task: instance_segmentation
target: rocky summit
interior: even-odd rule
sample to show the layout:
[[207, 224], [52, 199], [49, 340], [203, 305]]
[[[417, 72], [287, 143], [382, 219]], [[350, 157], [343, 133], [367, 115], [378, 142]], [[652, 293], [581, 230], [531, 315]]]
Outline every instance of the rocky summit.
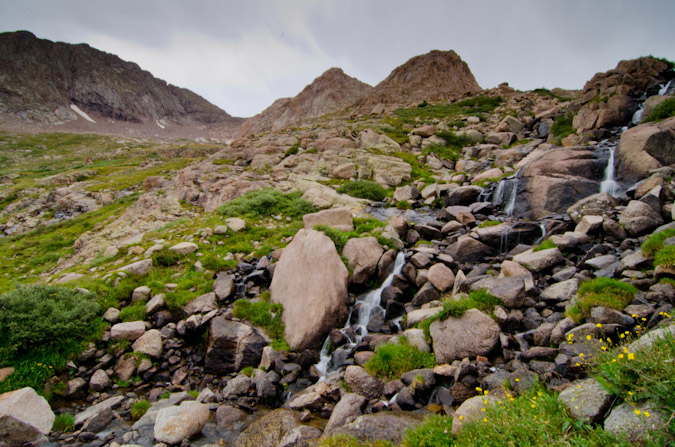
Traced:
[[83, 45], [56, 44], [19, 31], [0, 35], [0, 113], [0, 158], [0, 371], [0, 446], [175, 446], [492, 445], [672, 445], [675, 339], [675, 170], [674, 63], [651, 57], [619, 62], [616, 68], [595, 75], [580, 90], [480, 88], [467, 66], [454, 51], [435, 51], [410, 59], [373, 88], [333, 67], [293, 98], [281, 99], [248, 121], [236, 120], [189, 91], [170, 86], [131, 63]]

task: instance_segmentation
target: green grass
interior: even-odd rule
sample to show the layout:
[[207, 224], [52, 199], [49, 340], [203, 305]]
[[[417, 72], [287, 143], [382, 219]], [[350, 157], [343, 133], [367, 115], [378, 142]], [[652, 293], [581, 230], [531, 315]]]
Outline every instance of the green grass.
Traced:
[[145, 311], [146, 303], [143, 301], [139, 301], [128, 306], [121, 310], [119, 317], [122, 322], [141, 321], [145, 320], [146, 314], [146, 309]]
[[632, 300], [637, 290], [634, 286], [615, 279], [600, 277], [581, 284], [578, 290], [578, 297], [575, 304], [566, 311], [566, 315], [577, 322], [581, 321], [589, 316], [592, 307], [602, 306], [618, 310], [623, 310]]
[[222, 205], [218, 210], [220, 214], [226, 217], [247, 217], [252, 219], [270, 216], [280, 214], [294, 218], [299, 218], [306, 214], [318, 211], [309, 202], [301, 198], [302, 192], [295, 192], [286, 194], [269, 188], [251, 191]]
[[281, 318], [283, 310], [282, 304], [272, 303], [267, 300], [263, 300], [258, 302], [252, 302], [246, 299], [235, 300], [233, 313], [236, 317], [250, 321], [254, 326], [262, 328], [273, 341], [271, 346], [278, 350], [282, 350], [289, 351], [289, 347], [284, 338], [284, 332], [285, 328]]
[[574, 115], [571, 113], [567, 113], [567, 114], [556, 117], [552, 126], [551, 125], [550, 134], [553, 136], [554, 144], [559, 145], [562, 143], [562, 139], [576, 132], [576, 130], [573, 125], [573, 121]]
[[407, 447], [451, 447], [453, 440], [450, 434], [452, 427], [452, 417], [437, 415], [432, 415], [425, 418], [423, 422], [408, 429], [405, 435], [403, 444]]
[[654, 264], [657, 266], [661, 266], [670, 268], [675, 267], [675, 246], [669, 245], [664, 247], [657, 251], [654, 257]]
[[544, 88], [538, 88], [533, 90], [533, 92], [540, 95], [541, 96], [549, 96], [557, 99], [560, 101], [571, 101], [573, 98], [564, 97], [559, 95], [555, 94], [548, 89]]
[[479, 228], [484, 228], [488, 227], [495, 226], [502, 224], [502, 222], [494, 220], [490, 220], [484, 222], [479, 225]]
[[[605, 352], [601, 352], [597, 355], [592, 369], [594, 374], [603, 387], [613, 395], [617, 396], [623, 401], [636, 403], [647, 400], [653, 402], [656, 407], [661, 408], [666, 415], [671, 415], [675, 413], [675, 361], [675, 340], [671, 334], [656, 340], [651, 346], [635, 352], [630, 352], [622, 346]], [[671, 418], [664, 441], [675, 442], [675, 421]]]
[[443, 308], [435, 315], [418, 323], [418, 327], [424, 330], [426, 336], [429, 337], [429, 329], [431, 324], [437, 320], [444, 320], [450, 317], [459, 318], [469, 309], [477, 309], [481, 311], [490, 313], [495, 305], [499, 305], [503, 304], [500, 299], [492, 295], [485, 290], [481, 289], [482, 290], [472, 291], [469, 295], [458, 300], [452, 299], [444, 299], [442, 303]]
[[663, 248], [665, 240], [675, 236], [675, 229], [666, 229], [666, 230], [653, 234], [642, 244], [641, 249], [645, 256], [654, 256], [656, 252]]
[[387, 194], [387, 191], [378, 183], [365, 180], [356, 180], [358, 181], [348, 182], [344, 184], [337, 189], [337, 193], [346, 194], [353, 197], [377, 201], [383, 201]]
[[433, 353], [419, 351], [415, 346], [411, 345], [405, 337], [401, 336], [398, 344], [388, 343], [380, 346], [376, 351], [375, 355], [369, 359], [364, 368], [372, 375], [390, 379], [398, 379], [404, 373], [411, 370], [425, 368], [431, 368], [436, 365], [436, 360]]
[[359, 441], [356, 437], [345, 434], [337, 434], [327, 437], [321, 438], [319, 442], [319, 447], [395, 447], [392, 442], [384, 440], [373, 440]]
[[355, 225], [355, 230], [350, 232], [343, 231], [324, 225], [316, 225], [313, 229], [323, 232], [332, 240], [336, 247], [336, 250], [340, 253], [349, 239], [370, 236], [375, 237], [380, 245], [391, 247], [393, 246], [392, 241], [378, 233], [373, 231], [387, 224], [373, 219], [361, 219], [361, 221], [357, 223], [358, 219], [354, 219]]
[[55, 417], [55, 419], [52, 428], [53, 431], [62, 433], [72, 431], [74, 430], [74, 415], [71, 413], [61, 413]]
[[656, 106], [650, 115], [645, 118], [642, 122], [651, 122], [660, 121], [666, 119], [670, 117], [675, 116], [675, 98], [672, 97], [665, 100], [661, 103]]
[[74, 242], [81, 234], [94, 228], [95, 225], [120, 214], [137, 199], [138, 195], [134, 194], [115, 201], [99, 209], [50, 226], [41, 226], [27, 233], [0, 238], [0, 256], [4, 261], [0, 267], [0, 292], [9, 290], [15, 286], [16, 282], [27, 283], [33, 282], [38, 279], [41, 274], [52, 270], [60, 258], [72, 255]]
[[132, 404], [131, 409], [131, 415], [134, 420], [140, 419], [150, 408], [150, 404], [148, 400], [144, 399], [139, 399]]
[[420, 180], [430, 184], [435, 182], [434, 174], [422, 163], [418, 159], [416, 155], [405, 152], [398, 151], [390, 154], [404, 161], [411, 166], [411, 178], [410, 183]]
[[247, 366], [240, 371], [241, 373], [242, 374], [248, 377], [253, 378], [255, 377], [255, 369], [251, 366]]
[[402, 124], [417, 125], [421, 122], [426, 123], [430, 122], [435, 119], [454, 120], [462, 116], [473, 115], [492, 112], [502, 101], [502, 97], [489, 97], [479, 96], [458, 102], [447, 104], [430, 104], [424, 107], [404, 108], [394, 110], [394, 114]]
[[380, 128], [380, 131], [387, 136], [391, 138], [395, 141], [400, 144], [406, 144], [409, 140], [409, 131], [402, 128], [385, 126]]
[[556, 248], [556, 245], [549, 239], [547, 239], [543, 241], [538, 245], [532, 248], [532, 251], [535, 252], [553, 248]]

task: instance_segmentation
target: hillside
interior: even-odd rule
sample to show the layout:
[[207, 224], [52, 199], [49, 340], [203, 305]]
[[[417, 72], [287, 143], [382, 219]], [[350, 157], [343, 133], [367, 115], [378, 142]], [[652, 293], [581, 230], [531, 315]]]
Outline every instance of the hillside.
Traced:
[[[675, 253], [671, 244], [675, 233], [675, 128], [672, 62], [649, 57], [620, 62], [574, 91], [540, 89], [522, 92], [506, 86], [482, 90], [456, 53], [434, 51], [407, 61], [374, 89], [332, 68], [294, 98], [280, 100], [230, 144], [77, 134], [0, 132], [0, 257], [0, 423], [4, 443], [90, 444], [284, 446], [487, 446], [516, 445], [593, 446], [671, 445], [675, 440], [675, 362]], [[338, 85], [356, 92], [352, 102]]]
[[[73, 45], [41, 39], [26, 31], [0, 34], [0, 112], [8, 119], [26, 124], [51, 125], [81, 121], [84, 129], [98, 130], [114, 123], [148, 125], [158, 131], [173, 125], [236, 125], [239, 121], [195, 93], [166, 83], [133, 63], [124, 61], [114, 55], [97, 50], [85, 44]], [[77, 112], [73, 105], [83, 112], [89, 119]]]

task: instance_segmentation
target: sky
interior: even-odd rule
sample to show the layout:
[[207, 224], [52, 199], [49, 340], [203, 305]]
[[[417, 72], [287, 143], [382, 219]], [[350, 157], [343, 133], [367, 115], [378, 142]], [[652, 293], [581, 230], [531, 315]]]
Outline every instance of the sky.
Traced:
[[152, 74], [175, 85], [190, 89], [235, 116], [248, 117], [260, 112], [278, 98], [294, 96], [330, 67], [340, 67], [349, 75], [373, 86], [382, 81], [392, 70], [412, 57], [434, 50], [455, 50], [470, 68], [481, 87], [492, 88], [505, 81], [518, 90], [530, 90], [538, 87], [579, 89], [596, 73], [614, 68], [620, 60], [649, 55], [675, 60], [675, 0], [450, 0], [268, 0], [0, 0], [0, 32], [27, 30], [42, 38], [70, 43], [85, 43], [135, 63]]

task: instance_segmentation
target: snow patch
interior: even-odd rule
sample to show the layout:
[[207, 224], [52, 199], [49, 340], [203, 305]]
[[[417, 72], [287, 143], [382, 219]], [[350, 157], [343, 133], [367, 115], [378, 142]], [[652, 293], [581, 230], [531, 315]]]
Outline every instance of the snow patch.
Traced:
[[96, 123], [92, 118], [83, 111], [77, 106], [73, 104], [71, 104], [70, 107], [72, 110], [81, 116], [85, 119], [93, 123]]
[[162, 123], [161, 124], [159, 120], [156, 120], [156, 124], [162, 129], [165, 129], [165, 127]]

